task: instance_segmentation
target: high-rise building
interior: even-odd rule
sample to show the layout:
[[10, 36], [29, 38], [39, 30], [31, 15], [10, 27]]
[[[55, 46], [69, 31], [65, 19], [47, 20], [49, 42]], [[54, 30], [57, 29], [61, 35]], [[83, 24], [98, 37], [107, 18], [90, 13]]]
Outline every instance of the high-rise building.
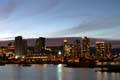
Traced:
[[19, 56], [25, 55], [26, 53], [26, 49], [27, 41], [23, 40], [22, 37], [23, 36], [18, 36], [16, 37], [15, 38], [15, 54]]
[[96, 55], [101, 56], [99, 55], [104, 56], [108, 56], [106, 55], [111, 54], [111, 51], [112, 47], [110, 43], [100, 42], [96, 42]]
[[74, 43], [74, 55], [81, 56], [81, 48], [80, 41], [79, 40], [75, 40]]
[[35, 53], [39, 53], [38, 54], [42, 53], [42, 55], [45, 51], [45, 38], [44, 37], [40, 37], [36, 40], [35, 47]]
[[96, 42], [96, 55], [99, 56], [103, 56], [105, 53], [105, 42]]
[[23, 52], [26, 56], [27, 52], [27, 46], [28, 48], [27, 44], [27, 40], [23, 40]]
[[62, 41], [64, 42], [63, 47], [64, 53], [66, 56], [67, 52], [67, 48], [68, 40], [66, 38]]
[[82, 38], [82, 56], [89, 56], [90, 54], [90, 42], [89, 38], [87, 38], [86, 36]]
[[64, 41], [64, 45], [67, 45], [68, 43], [68, 41], [65, 37]]
[[64, 54], [65, 56], [69, 56], [70, 54], [71, 48], [69, 44], [68, 46], [68, 40], [66, 39], [64, 39], [64, 45], [63, 46], [64, 50]]
[[11, 52], [14, 53], [15, 51], [15, 45], [11, 42], [10, 42], [7, 47], [7, 52]]
[[105, 50], [106, 54], [111, 54], [112, 46], [110, 43], [106, 43], [106, 47]]

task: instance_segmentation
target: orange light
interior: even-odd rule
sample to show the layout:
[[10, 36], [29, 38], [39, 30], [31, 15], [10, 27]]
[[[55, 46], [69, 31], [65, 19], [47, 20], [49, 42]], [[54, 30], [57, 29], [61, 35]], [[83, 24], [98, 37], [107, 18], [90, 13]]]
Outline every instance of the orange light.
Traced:
[[99, 61], [100, 60], [96, 60], [97, 64]]

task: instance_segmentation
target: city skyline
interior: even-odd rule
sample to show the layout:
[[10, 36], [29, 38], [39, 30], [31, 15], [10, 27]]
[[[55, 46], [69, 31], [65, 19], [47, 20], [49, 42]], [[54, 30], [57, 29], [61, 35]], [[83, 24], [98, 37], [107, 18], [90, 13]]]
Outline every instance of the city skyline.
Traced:
[[0, 76], [1, 80], [58, 80], [115, 80], [120, 80], [120, 22], [120, 0], [0, 0], [0, 58]]
[[119, 34], [120, 34], [119, 30], [120, 28], [120, 10], [119, 12], [120, 4], [119, 6], [120, 2], [119, 0], [0, 0], [0, 29], [2, 30], [0, 33], [0, 40], [10, 40], [15, 38], [13, 37], [20, 35], [24, 37], [25, 38], [36, 38], [40, 36], [45, 37], [76, 37], [87, 36], [93, 38], [102, 38], [109, 39], [120, 40]]
[[[64, 38], [65, 40], [66, 38], [69, 44], [73, 44], [74, 42], [74, 41], [78, 40], [82, 40], [82, 39], [83, 37], [87, 37], [87, 36], [79, 37], [66, 37], [52, 38], [46, 38], [46, 43], [45, 41], [46, 47], [53, 46], [59, 46], [63, 45]], [[95, 43], [98, 42], [102, 42], [111, 43], [113, 48], [119, 48], [120, 46], [120, 41], [118, 40], [114, 40], [104, 39], [94, 38], [89, 38], [88, 36], [89, 40], [90, 39], [90, 43], [91, 47], [95, 46]], [[29, 47], [30, 46], [34, 46], [36, 44], [36, 40], [39, 38], [29, 38], [25, 39], [22, 35], [21, 38], [22, 36], [23, 40], [26, 40]], [[0, 46], [6, 46], [10, 43], [12, 42], [13, 44], [15, 41], [15, 36], [13, 40], [10, 40], [0, 41]], [[17, 35], [16, 37], [18, 37]]]

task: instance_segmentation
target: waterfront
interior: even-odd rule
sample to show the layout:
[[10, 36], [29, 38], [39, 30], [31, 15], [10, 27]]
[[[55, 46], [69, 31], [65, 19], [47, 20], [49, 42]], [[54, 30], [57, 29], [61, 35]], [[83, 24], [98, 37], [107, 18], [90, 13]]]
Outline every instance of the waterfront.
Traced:
[[12, 63], [12, 65], [8, 64], [10, 65], [0, 66], [0, 78], [3, 80], [119, 80], [120, 78], [120, 73], [116, 73], [114, 72], [110, 73], [106, 72], [101, 72], [97, 71], [96, 73], [97, 68], [73, 68], [63, 67], [65, 66], [61, 64], [57, 65], [49, 64], [38, 65], [40, 64], [35, 64], [29, 67], [24, 67], [21, 65], [16, 65], [18, 64], [13, 65]]

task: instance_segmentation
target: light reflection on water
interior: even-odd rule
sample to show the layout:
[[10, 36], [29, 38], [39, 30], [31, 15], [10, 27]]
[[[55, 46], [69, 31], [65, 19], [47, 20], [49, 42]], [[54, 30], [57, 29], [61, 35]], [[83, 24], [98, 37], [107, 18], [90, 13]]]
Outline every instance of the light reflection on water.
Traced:
[[107, 77], [107, 72], [102, 72], [98, 71], [97, 74], [97, 80], [108, 80]]
[[62, 64], [58, 64], [57, 69], [57, 76], [58, 74], [57, 78], [58, 76], [58, 80], [62, 80]]
[[45, 64], [43, 65], [33, 65], [30, 67], [25, 67], [16, 65], [12, 65], [0, 66], [0, 80], [120, 80], [120, 73], [116, 73], [112, 72], [113, 73], [101, 72], [95, 72], [96, 69], [86, 68], [68, 68], [63, 66], [65, 65], [59, 64], [60, 65], [56, 65], [48, 64], [50, 65]]
[[118, 71], [117, 73], [115, 72], [107, 73], [109, 72], [101, 72], [100, 71], [96, 72], [97, 74], [97, 80], [120, 80], [120, 73]]
[[120, 78], [120, 73], [116, 73], [114, 72], [110, 75], [112, 75], [112, 79], [115, 80], [119, 80]]

